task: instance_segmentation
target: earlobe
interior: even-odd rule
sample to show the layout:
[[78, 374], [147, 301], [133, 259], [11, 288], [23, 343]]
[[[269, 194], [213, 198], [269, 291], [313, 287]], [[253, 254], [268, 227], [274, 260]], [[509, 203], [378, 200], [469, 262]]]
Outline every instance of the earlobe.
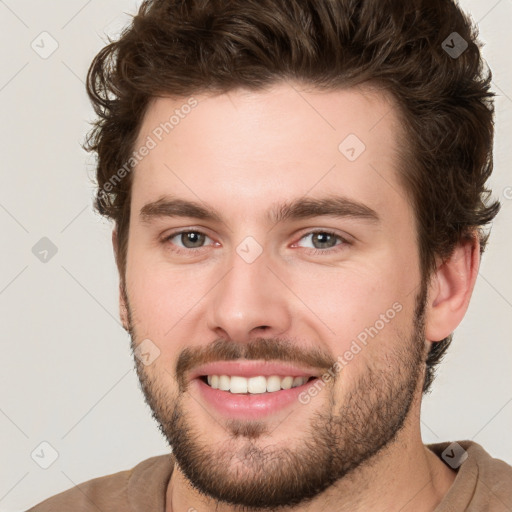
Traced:
[[430, 282], [426, 308], [425, 327], [426, 340], [434, 342], [439, 341], [450, 335], [461, 322], [468, 308], [470, 300], [478, 273], [480, 261], [480, 244], [476, 234], [470, 239], [461, 241], [455, 248], [450, 258], [439, 264]]
[[119, 253], [118, 245], [117, 226], [112, 230], [112, 241], [114, 254], [116, 263], [119, 273], [119, 312], [121, 321], [124, 329], [129, 333], [129, 328], [128, 315], [125, 292], [123, 291], [124, 283], [124, 276], [121, 275], [118, 257]]

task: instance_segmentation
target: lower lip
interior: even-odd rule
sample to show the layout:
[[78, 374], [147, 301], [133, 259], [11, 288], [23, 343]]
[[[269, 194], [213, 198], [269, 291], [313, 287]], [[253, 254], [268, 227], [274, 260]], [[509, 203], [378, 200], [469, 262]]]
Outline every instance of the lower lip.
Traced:
[[300, 386], [280, 391], [257, 394], [237, 394], [213, 388], [199, 378], [192, 380], [193, 385], [198, 387], [199, 392], [205, 402], [221, 414], [232, 418], [241, 419], [259, 419], [264, 416], [274, 414], [294, 404], [298, 406], [302, 405], [299, 399], [299, 395], [308, 389], [308, 387], [315, 384], [318, 378], [311, 380]]

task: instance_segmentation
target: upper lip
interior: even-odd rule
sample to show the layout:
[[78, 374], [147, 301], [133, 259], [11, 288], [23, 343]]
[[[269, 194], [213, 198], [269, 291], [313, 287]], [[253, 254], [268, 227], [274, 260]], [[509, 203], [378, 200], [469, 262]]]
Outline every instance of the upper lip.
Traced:
[[239, 361], [222, 361], [205, 364], [198, 367], [193, 370], [190, 375], [190, 380], [203, 376], [210, 375], [218, 375], [239, 376], [247, 378], [258, 376], [265, 376], [267, 377], [275, 375], [282, 376], [317, 377], [321, 376], [318, 369], [302, 367], [286, 363], [267, 361], [263, 362], [253, 361]]

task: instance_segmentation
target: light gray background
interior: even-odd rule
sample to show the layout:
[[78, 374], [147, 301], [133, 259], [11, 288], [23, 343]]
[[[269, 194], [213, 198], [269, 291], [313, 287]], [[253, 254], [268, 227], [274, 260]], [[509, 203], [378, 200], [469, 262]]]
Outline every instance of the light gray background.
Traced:
[[[32, 0], [0, 0], [2, 66], [0, 70], [1, 154], [0, 223], [2, 242], [0, 274], [1, 355], [0, 364], [0, 512], [23, 510], [45, 498], [91, 478], [130, 468], [143, 459], [169, 451], [141, 396], [129, 349], [129, 338], [118, 321], [117, 276], [111, 245], [111, 226], [92, 211], [93, 159], [79, 147], [93, 115], [85, 94], [84, 77], [91, 59], [104, 44], [104, 33], [115, 35], [139, 2], [115, 0], [62, 0], [47, 2]], [[456, 332], [453, 346], [440, 369], [432, 394], [425, 399], [422, 422], [425, 443], [473, 438], [492, 454], [512, 464], [512, 345], [511, 341], [512, 313], [511, 242], [512, 224], [512, 56], [512, 1], [463, 0], [462, 5], [479, 24], [484, 56], [494, 72], [494, 89], [497, 93], [496, 110], [495, 172], [490, 184], [504, 206], [494, 225], [469, 312]], [[57, 254], [43, 264], [31, 251], [40, 238], [47, 237], [59, 248]], [[45, 471], [30, 456], [42, 463], [52, 451], [39, 445], [46, 440], [58, 453], [58, 459]], [[59, 44], [57, 50], [45, 60], [31, 47], [32, 41], [39, 52], [48, 51], [53, 43], [45, 31]]]

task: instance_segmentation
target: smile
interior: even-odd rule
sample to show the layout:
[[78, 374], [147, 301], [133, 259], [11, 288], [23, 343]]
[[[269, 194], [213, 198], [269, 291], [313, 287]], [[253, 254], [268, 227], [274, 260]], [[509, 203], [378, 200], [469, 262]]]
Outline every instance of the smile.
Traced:
[[201, 379], [212, 388], [236, 394], [254, 394], [271, 393], [301, 386], [315, 377], [299, 376], [285, 376], [283, 377], [275, 375], [269, 376], [255, 376], [247, 378], [241, 376], [215, 375], [201, 376]]

